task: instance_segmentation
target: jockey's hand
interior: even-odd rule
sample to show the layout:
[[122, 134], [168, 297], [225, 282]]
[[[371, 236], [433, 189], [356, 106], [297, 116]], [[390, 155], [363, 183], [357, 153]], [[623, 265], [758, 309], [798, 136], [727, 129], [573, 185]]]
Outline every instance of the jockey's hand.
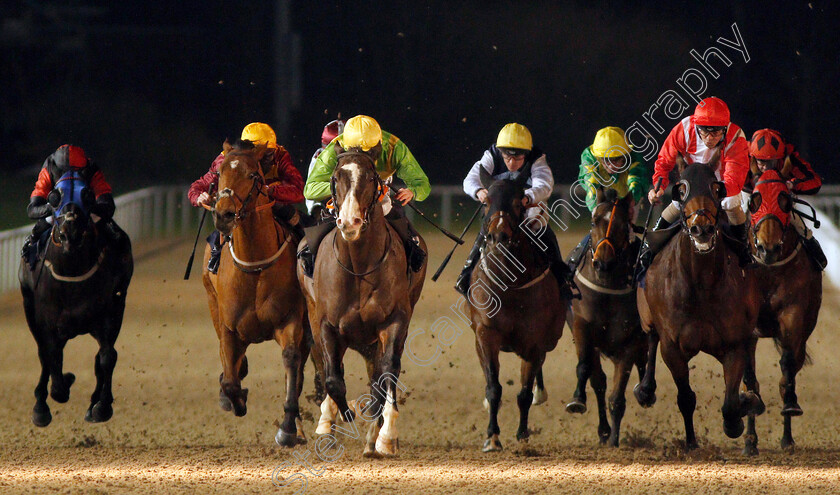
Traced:
[[482, 203], [486, 204], [486, 200], [488, 195], [488, 193], [486, 189], [480, 189], [476, 194], [477, 199]]
[[407, 188], [403, 188], [396, 194], [395, 199], [399, 200], [403, 206], [407, 205], [413, 198], [414, 194]]
[[208, 192], [202, 192], [199, 196], [196, 201], [198, 206], [201, 206], [207, 203], [210, 199], [211, 198]]
[[664, 193], [665, 192], [661, 189], [658, 191], [651, 189], [648, 194], [648, 199], [651, 205], [654, 205], [659, 203], [659, 199]]

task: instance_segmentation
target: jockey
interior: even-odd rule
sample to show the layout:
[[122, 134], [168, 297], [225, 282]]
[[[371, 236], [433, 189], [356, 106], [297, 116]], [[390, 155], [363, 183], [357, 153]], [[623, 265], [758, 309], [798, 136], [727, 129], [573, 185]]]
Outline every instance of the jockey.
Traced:
[[[778, 131], [770, 129], [761, 129], [754, 133], [750, 142], [750, 176], [748, 180], [748, 189], [752, 189], [755, 183], [764, 171], [772, 169], [778, 171], [792, 193], [796, 195], [813, 195], [818, 192], [822, 184], [821, 178], [814, 171], [810, 163], [804, 160], [790, 143], [786, 143]], [[827, 264], [825, 255], [818, 241], [813, 236], [811, 231], [806, 226], [800, 215], [793, 209], [790, 216], [790, 221], [801, 238], [806, 251], [814, 263], [820, 270], [824, 270]]]
[[[299, 172], [294, 166], [290, 155], [283, 147], [278, 145], [275, 132], [269, 125], [259, 122], [253, 122], [244, 127], [240, 139], [267, 146], [267, 152], [260, 162], [263, 170], [269, 195], [276, 203], [272, 209], [275, 217], [292, 227], [298, 235], [302, 237], [302, 229], [299, 225], [299, 218], [293, 204], [302, 202], [304, 198], [302, 194], [303, 181]], [[209, 191], [211, 184], [215, 187], [218, 183], [218, 170], [224, 160], [224, 153], [220, 153], [213, 161], [207, 173], [193, 183], [187, 193], [192, 206], [201, 206], [209, 203], [212, 197]], [[207, 267], [210, 272], [215, 274], [218, 269], [221, 252], [220, 232], [214, 231], [207, 239], [211, 249], [211, 256]]]
[[81, 199], [94, 220], [99, 232], [104, 234], [113, 242], [125, 234], [113, 221], [115, 206], [111, 188], [98, 166], [92, 164], [82, 148], [67, 143], [60, 147], [45, 160], [31, 195], [27, 211], [29, 218], [37, 220], [31, 234], [26, 238], [21, 254], [33, 270], [38, 258], [38, 242], [42, 235], [51, 228], [53, 211], [61, 204], [61, 193], [57, 188], [60, 181], [66, 177], [80, 178], [85, 185], [82, 190]]
[[[593, 144], [584, 149], [581, 155], [581, 163], [579, 169], [579, 182], [586, 192], [586, 205], [591, 213], [597, 205], [596, 194], [599, 188], [616, 190], [618, 200], [631, 195], [631, 206], [630, 219], [634, 224], [637, 211], [634, 206], [643, 198], [645, 192], [650, 186], [647, 176], [648, 171], [641, 154], [634, 150], [626, 143], [624, 130], [617, 127], [605, 127], [597, 132]], [[569, 257], [570, 269], [575, 271], [590, 243], [589, 232], [572, 252]]]
[[[319, 155], [311, 169], [304, 190], [304, 195], [308, 200], [321, 201], [331, 197], [330, 181], [338, 160], [335, 146], [338, 142], [344, 150], [360, 150], [373, 158], [378, 175], [387, 183], [395, 175], [407, 185], [394, 196], [398, 201], [393, 203], [387, 195], [381, 202], [388, 221], [400, 236], [405, 246], [408, 262], [412, 271], [417, 272], [422, 268], [426, 255], [419, 244], [419, 238], [406, 218], [402, 207], [412, 200], [423, 201], [429, 195], [430, 187], [428, 178], [406, 145], [396, 136], [382, 130], [375, 119], [364, 115], [358, 115], [347, 120], [342, 133], [330, 142]], [[330, 222], [323, 227], [312, 231], [311, 240], [298, 254], [302, 262], [305, 273], [311, 277], [318, 245], [334, 224]]]
[[[535, 205], [547, 201], [552, 192], [554, 184], [553, 175], [541, 150], [533, 146], [531, 132], [524, 126], [517, 123], [509, 123], [500, 130], [496, 141], [472, 167], [463, 182], [463, 189], [468, 196], [482, 203], [486, 201], [488, 191], [482, 186], [480, 178], [482, 167], [497, 180], [515, 179], [523, 167], [530, 163], [530, 176], [527, 183], [530, 187], [524, 191], [528, 204]], [[562, 260], [556, 238], [552, 229], [549, 227], [542, 230], [540, 239], [548, 248], [547, 256], [553, 273], [559, 284], [564, 298], [571, 299], [572, 294], [568, 283], [572, 275], [568, 267]], [[460, 293], [466, 296], [474, 267], [479, 258], [481, 249], [484, 245], [485, 233], [482, 229], [477, 237], [454, 287]], [[541, 209], [535, 206], [527, 209], [526, 218], [533, 218], [541, 214]]]
[[[345, 121], [341, 119], [330, 121], [324, 128], [321, 137], [321, 146], [315, 152], [311, 158], [307, 175], [307, 181], [314, 169], [317, 159], [324, 150], [336, 137], [344, 132]], [[321, 202], [307, 199], [306, 202], [307, 210], [316, 220], [320, 218]]]
[[[730, 111], [725, 102], [715, 97], [704, 98], [696, 107], [694, 114], [685, 118], [674, 127], [666, 139], [655, 163], [654, 184], [661, 180], [658, 190], [651, 189], [647, 195], [651, 205], [656, 204], [669, 183], [668, 176], [676, 164], [677, 154], [682, 155], [687, 163], [707, 163], [719, 152], [720, 165], [715, 175], [724, 182], [727, 196], [720, 203], [729, 221], [731, 233], [735, 241], [734, 246], [741, 268], [753, 263], [747, 237], [748, 222], [741, 200], [741, 190], [749, 170], [748, 144], [742, 129], [730, 121]], [[666, 229], [679, 219], [680, 205], [675, 201], [664, 209], [660, 218], [655, 225], [654, 230]], [[650, 265], [654, 254], [645, 245], [641, 258], [642, 269]]]

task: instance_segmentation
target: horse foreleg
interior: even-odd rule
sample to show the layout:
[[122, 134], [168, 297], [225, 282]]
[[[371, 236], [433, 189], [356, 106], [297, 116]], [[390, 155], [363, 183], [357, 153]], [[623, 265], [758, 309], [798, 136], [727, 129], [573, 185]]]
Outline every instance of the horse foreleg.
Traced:
[[50, 395], [57, 403], [65, 403], [69, 400], [70, 388], [76, 379], [74, 373], [63, 373], [63, 352], [66, 342], [47, 342], [46, 345], [50, 371], [52, 381]]
[[596, 397], [599, 418], [598, 433], [600, 443], [605, 444], [610, 436], [611, 430], [607, 417], [607, 411], [605, 395], [606, 395], [606, 376], [602, 368], [600, 360], [600, 353], [592, 348], [590, 365], [591, 369], [590, 382]]
[[378, 454], [393, 456], [399, 454], [399, 437], [397, 427], [397, 421], [399, 414], [397, 400], [397, 388], [400, 383], [399, 378], [401, 371], [401, 357], [407, 331], [408, 322], [404, 315], [396, 314], [393, 320], [387, 327], [380, 331], [380, 340], [383, 350], [379, 364], [381, 373], [377, 380], [376, 385], [385, 395], [382, 410], [382, 425], [377, 436], [375, 448]]
[[609, 408], [612, 420], [612, 427], [608, 441], [608, 445], [615, 447], [619, 446], [620, 425], [624, 415], [626, 407], [626, 401], [625, 396], [626, 388], [634, 364], [633, 357], [630, 352], [625, 352], [615, 364], [612, 391], [609, 400]]
[[[662, 358], [671, 373], [678, 390], [677, 400], [678, 406], [683, 417], [686, 434], [686, 449], [697, 449], [697, 444], [693, 422], [693, 416], [696, 405], [696, 396], [690, 386], [689, 377], [688, 359], [679, 351], [673, 343], [662, 344], [661, 350]], [[650, 371], [646, 369], [646, 377]]]
[[324, 346], [324, 366], [325, 386], [329, 397], [336, 406], [343, 419], [349, 423], [354, 420], [354, 414], [349, 408], [346, 397], [346, 387], [342, 362], [346, 347], [339, 341], [336, 330], [324, 322], [321, 331], [321, 340]]
[[533, 391], [533, 398], [532, 405], [541, 405], [547, 401], [547, 393], [545, 389], [543, 378], [543, 371], [541, 366], [536, 375], [536, 380], [535, 385]]
[[[755, 357], [757, 338], [752, 338], [747, 347], [747, 364], [744, 375], [743, 380], [746, 390], [757, 397], [760, 397], [759, 392], [759, 386], [755, 371]], [[755, 414], [748, 414], [746, 433], [744, 436], [744, 448], [743, 453], [750, 456], [757, 455], [758, 451], [757, 447], [758, 441], [757, 433], [755, 427]]]
[[656, 401], [656, 397], [655, 393], [656, 387], [655, 373], [657, 348], [659, 341], [659, 337], [656, 329], [652, 328], [647, 333], [647, 346], [646, 361], [643, 367], [639, 365], [640, 381], [634, 388], [634, 395], [638, 403], [643, 407], [647, 408], [652, 406]]
[[493, 452], [502, 450], [502, 445], [499, 440], [498, 413], [501, 401], [502, 387], [499, 381], [499, 372], [500, 368], [499, 361], [500, 344], [497, 334], [479, 325], [476, 329], [476, 348], [485, 378], [486, 383], [485, 396], [489, 406], [489, 421], [486, 440], [483, 447], [483, 452]]
[[113, 411], [112, 378], [118, 356], [112, 342], [104, 339], [100, 341], [100, 348], [95, 358], [95, 371], [97, 382], [95, 390], [91, 397], [91, 403], [86, 413], [85, 418], [86, 421], [95, 423], [108, 421], [112, 417]]
[[32, 418], [33, 423], [39, 427], [45, 427], [49, 425], [52, 419], [50, 409], [47, 403], [48, 392], [47, 387], [50, 373], [49, 368], [49, 358], [43, 344], [38, 341], [38, 354], [41, 365], [41, 372], [39, 380], [34, 392], [36, 403], [33, 409]]
[[785, 346], [783, 349], [780, 364], [782, 375], [779, 385], [780, 394], [784, 404], [782, 411], [784, 429], [781, 444], [781, 448], [791, 450], [796, 446], [792, 435], [792, 416], [799, 416], [804, 413], [798, 403], [798, 398], [796, 392], [796, 376], [798, 372], [803, 366], [806, 359], [805, 343], [803, 342], [793, 350]]
[[528, 427], [529, 408], [531, 407], [534, 396], [532, 391], [537, 373], [541, 369], [545, 356], [544, 354], [538, 358], [530, 361], [523, 359], [521, 365], [521, 373], [520, 380], [522, 388], [517, 396], [517, 402], [520, 413], [520, 421], [516, 436], [518, 441], [526, 443], [530, 434]]
[[[299, 443], [297, 424], [299, 416], [299, 405], [298, 401], [303, 380], [301, 363], [304, 362], [301, 353], [303, 330], [299, 322], [294, 322], [275, 332], [275, 339], [283, 349], [282, 354], [286, 377], [286, 398], [283, 406], [284, 412], [284, 419], [275, 437], [276, 444], [285, 447], [293, 447]], [[301, 443], [306, 442], [304, 437]]]
[[568, 413], [576, 413], [581, 414], [587, 411], [586, 402], [586, 385], [590, 378], [592, 371], [592, 356], [595, 351], [591, 344], [589, 337], [588, 329], [585, 324], [578, 319], [576, 319], [572, 327], [573, 333], [573, 338], [578, 358], [578, 361], [576, 369], [577, 383], [572, 401], [565, 406]]
[[744, 423], [743, 418], [747, 413], [742, 406], [742, 398], [739, 391], [747, 364], [746, 351], [746, 343], [728, 351], [721, 360], [724, 370], [725, 389], [724, 402], [721, 410], [723, 417], [723, 428], [726, 435], [731, 438], [737, 438], [744, 432]]
[[[236, 416], [244, 416], [247, 412], [247, 400], [248, 390], [241, 388], [240, 370], [247, 346], [232, 330], [225, 328], [222, 332], [222, 339], [220, 343], [220, 352], [223, 370], [220, 382], [221, 387], [220, 404], [223, 410], [232, 410]], [[230, 409], [227, 408], [224, 399], [228, 400]]]

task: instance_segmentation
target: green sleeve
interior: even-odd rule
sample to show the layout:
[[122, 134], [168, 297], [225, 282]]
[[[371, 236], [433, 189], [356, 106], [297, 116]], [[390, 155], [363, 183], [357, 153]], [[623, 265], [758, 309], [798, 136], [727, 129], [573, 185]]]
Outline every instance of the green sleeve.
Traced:
[[596, 189], [592, 184], [591, 178], [592, 178], [594, 168], [598, 163], [592, 154], [589, 147], [584, 149], [581, 155], [581, 162], [579, 168], [579, 174], [578, 178], [586, 193], [585, 201], [588, 208], [591, 212], [597, 206], [596, 195]]
[[332, 141], [321, 153], [318, 157], [307, 179], [304, 189], [304, 197], [310, 200], [319, 201], [331, 197], [330, 184], [330, 180], [337, 162], [337, 156], [334, 147], [336, 141]]
[[422, 201], [426, 199], [430, 192], [430, 184], [428, 178], [408, 148], [402, 141], [398, 141], [395, 146], [393, 157], [393, 161], [396, 175], [404, 182], [408, 188], [414, 195], [414, 201]]
[[638, 204], [645, 195], [650, 187], [649, 172], [642, 155], [636, 152], [631, 152], [631, 159], [634, 161], [628, 171], [627, 184], [635, 202]]

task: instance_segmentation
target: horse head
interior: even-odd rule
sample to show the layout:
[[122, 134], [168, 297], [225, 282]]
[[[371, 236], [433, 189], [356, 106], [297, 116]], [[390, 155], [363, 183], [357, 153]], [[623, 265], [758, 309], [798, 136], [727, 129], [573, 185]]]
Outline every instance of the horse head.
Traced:
[[515, 236], [525, 218], [525, 206], [523, 202], [531, 165], [527, 164], [514, 179], [495, 180], [483, 167], [479, 167], [481, 184], [488, 192], [485, 208], [484, 227], [489, 244], [508, 244]]
[[80, 205], [74, 202], [71, 202], [64, 205], [61, 210], [55, 212], [55, 226], [53, 230], [53, 242], [61, 246], [66, 253], [79, 248], [84, 242], [90, 231], [90, 221], [88, 216]]
[[374, 212], [385, 191], [385, 187], [375, 167], [375, 162], [370, 153], [363, 152], [360, 148], [356, 147], [345, 150], [336, 142], [337, 163], [331, 178], [330, 183], [333, 204], [336, 209], [336, 225], [344, 240], [351, 242], [358, 240], [362, 232], [369, 223]]
[[679, 167], [681, 180], [672, 187], [672, 197], [681, 207], [681, 221], [683, 228], [691, 239], [696, 251], [700, 253], [710, 252], [715, 246], [717, 236], [718, 218], [721, 200], [726, 197], [726, 191], [724, 183], [716, 179], [715, 171], [719, 165], [720, 155], [717, 151], [708, 163], [698, 163], [688, 164], [678, 155], [677, 163]]
[[219, 190], [213, 213], [214, 226], [223, 235], [227, 236], [257, 205], [258, 197], [262, 195], [268, 197], [265, 191], [265, 178], [260, 162], [267, 151], [266, 145], [255, 145], [249, 141], [239, 140], [232, 145], [226, 140], [223, 146], [225, 157], [218, 171], [219, 177]]
[[597, 205], [592, 213], [590, 249], [594, 268], [600, 272], [610, 271], [614, 268], [624, 250], [628, 248], [631, 239], [630, 224], [630, 215], [631, 197], [628, 193], [623, 199], [617, 199], [617, 192], [613, 189], [607, 189], [599, 188], [596, 193]]
[[784, 237], [790, 222], [789, 215], [792, 209], [792, 198], [785, 182], [776, 170], [767, 170], [760, 177], [750, 198], [749, 207], [751, 214], [752, 231], [756, 256], [762, 263], [769, 264], [775, 263], [780, 257], [782, 250]]

